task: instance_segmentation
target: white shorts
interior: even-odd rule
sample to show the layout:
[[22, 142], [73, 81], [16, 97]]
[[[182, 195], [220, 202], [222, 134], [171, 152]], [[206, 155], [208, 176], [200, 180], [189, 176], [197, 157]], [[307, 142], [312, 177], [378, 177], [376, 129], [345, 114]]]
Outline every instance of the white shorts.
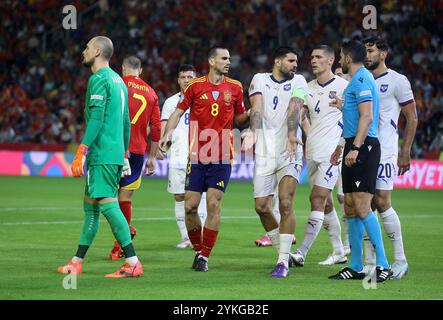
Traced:
[[281, 158], [280, 159], [263, 157], [256, 155], [255, 161], [253, 182], [254, 190], [254, 198], [264, 197], [275, 194], [278, 184], [284, 176], [293, 176], [299, 184], [302, 167], [302, 162], [298, 161]]
[[378, 169], [376, 184], [376, 190], [393, 190], [394, 184], [397, 174], [397, 159], [390, 157], [380, 159], [380, 163]]
[[168, 180], [168, 185], [167, 190], [169, 193], [176, 194], [183, 194], [185, 193], [185, 189], [186, 169], [184, 168], [174, 168], [170, 167], [169, 169]]
[[326, 189], [333, 190], [341, 173], [340, 167], [339, 165], [335, 166], [328, 161], [319, 162], [312, 160], [307, 160], [309, 182], [311, 187], [315, 185], [326, 188]]

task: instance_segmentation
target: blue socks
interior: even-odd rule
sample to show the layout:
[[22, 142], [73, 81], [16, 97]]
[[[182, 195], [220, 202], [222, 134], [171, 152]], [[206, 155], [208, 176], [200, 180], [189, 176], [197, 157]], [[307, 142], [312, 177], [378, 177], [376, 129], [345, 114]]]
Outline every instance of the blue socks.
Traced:
[[350, 252], [351, 257], [350, 268], [357, 272], [361, 272], [363, 268], [363, 260], [362, 256], [363, 252], [363, 245], [364, 229], [365, 227], [361, 219], [357, 216], [348, 218], [348, 225], [349, 241], [351, 249], [351, 254]]
[[[358, 219], [361, 220], [373, 246], [376, 254], [376, 265], [382, 267], [386, 269], [390, 267], [386, 257], [382, 238], [380, 226], [378, 220], [373, 212], [369, 212], [367, 216], [363, 219]], [[352, 261], [352, 255], [351, 257], [351, 263]], [[363, 234], [362, 237], [363, 239]]]

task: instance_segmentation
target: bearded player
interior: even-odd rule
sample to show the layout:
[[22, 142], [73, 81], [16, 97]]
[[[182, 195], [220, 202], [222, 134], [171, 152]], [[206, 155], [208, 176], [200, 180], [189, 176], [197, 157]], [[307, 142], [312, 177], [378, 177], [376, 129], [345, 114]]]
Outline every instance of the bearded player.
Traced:
[[[366, 68], [373, 74], [379, 91], [380, 105], [379, 138], [381, 149], [381, 156], [376, 183], [376, 190], [373, 204], [379, 213], [386, 233], [393, 244], [394, 252], [394, 261], [392, 265], [393, 279], [400, 279], [408, 273], [409, 269], [404, 250], [400, 220], [392, 204], [391, 197], [396, 175], [402, 175], [409, 170], [411, 149], [417, 125], [416, 105], [409, 80], [403, 75], [387, 67], [386, 60], [388, 53], [388, 44], [382, 37], [371, 37], [364, 40], [367, 52], [365, 63]], [[366, 237], [365, 240], [365, 271], [368, 272], [375, 263], [375, 256], [374, 249]], [[404, 141], [399, 154], [398, 149], [398, 138], [397, 127], [400, 113], [405, 116], [406, 122], [404, 133]]]
[[[219, 45], [210, 49], [208, 54], [209, 72], [206, 76], [194, 79], [185, 90], [183, 96], [176, 109], [169, 118], [165, 128], [165, 133], [158, 143], [162, 150], [169, 140], [173, 130], [186, 110], [190, 109], [189, 140], [189, 161], [187, 167], [185, 187], [185, 222], [190, 240], [196, 253], [192, 267], [195, 271], [204, 272], [208, 271], [208, 259], [216, 241], [220, 225], [222, 199], [229, 182], [233, 157], [233, 138], [232, 131], [234, 119], [239, 126], [245, 124], [249, 118], [245, 110], [243, 102], [243, 91], [241, 83], [227, 76], [230, 66], [230, 55], [228, 49]], [[203, 192], [207, 192], [207, 216], [203, 230], [198, 212], [198, 208]]]

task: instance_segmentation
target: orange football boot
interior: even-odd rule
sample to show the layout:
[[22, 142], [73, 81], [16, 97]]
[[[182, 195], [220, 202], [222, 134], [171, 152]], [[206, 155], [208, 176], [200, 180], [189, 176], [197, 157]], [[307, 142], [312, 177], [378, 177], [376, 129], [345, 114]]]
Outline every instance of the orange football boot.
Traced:
[[110, 278], [117, 278], [134, 277], [138, 277], [142, 275], [143, 275], [143, 269], [141, 264], [139, 260], [134, 267], [132, 266], [127, 263], [123, 264], [116, 272], [109, 274], [105, 275], [105, 277]]
[[65, 274], [75, 274], [77, 275], [82, 273], [82, 262], [76, 262], [76, 263], [71, 260], [67, 264], [63, 266], [59, 266], [57, 269], [57, 272]]

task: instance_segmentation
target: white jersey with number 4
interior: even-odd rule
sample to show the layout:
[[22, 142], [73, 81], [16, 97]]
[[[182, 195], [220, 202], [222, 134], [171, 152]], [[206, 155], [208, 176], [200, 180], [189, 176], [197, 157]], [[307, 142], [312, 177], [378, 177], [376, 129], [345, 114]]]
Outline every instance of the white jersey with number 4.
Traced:
[[316, 78], [308, 83], [308, 93], [309, 93], [307, 105], [311, 124], [310, 130], [307, 136], [306, 147], [306, 159], [320, 162], [325, 161], [329, 162], [330, 158], [336, 147], [342, 134], [343, 127], [342, 116], [342, 112], [338, 109], [329, 105], [335, 96], [341, 98], [345, 89], [349, 82], [338, 76], [334, 76], [332, 79], [321, 85]]
[[[292, 79], [284, 81], [277, 81], [272, 75], [272, 73], [258, 73], [254, 75], [249, 88], [249, 97], [257, 94], [261, 94], [263, 98], [262, 123], [262, 130], [259, 131], [255, 149], [255, 154], [263, 157], [274, 158], [280, 158], [286, 153], [288, 130], [287, 123], [288, 107], [292, 92], [296, 88], [301, 88], [307, 91], [307, 82], [303, 76], [296, 74]], [[301, 161], [302, 155], [302, 146], [298, 145], [297, 152]], [[301, 140], [302, 133], [299, 126], [297, 133], [297, 137]]]
[[[189, 110], [187, 110], [182, 116], [177, 126], [172, 135], [171, 141], [172, 143], [168, 153], [169, 158], [169, 166], [173, 168], [183, 169], [186, 168], [188, 157], [188, 143], [189, 121]], [[168, 98], [164, 103], [161, 114], [161, 121], [167, 121], [171, 115], [175, 110], [180, 99], [182, 95], [180, 92]]]
[[380, 104], [379, 121], [379, 134], [378, 138], [381, 145], [381, 159], [393, 157], [396, 159], [398, 155], [398, 134], [397, 132], [398, 120], [402, 106], [412, 103], [415, 100], [413, 94], [409, 80], [403, 75], [389, 68], [388, 71], [375, 78], [377, 84]]

